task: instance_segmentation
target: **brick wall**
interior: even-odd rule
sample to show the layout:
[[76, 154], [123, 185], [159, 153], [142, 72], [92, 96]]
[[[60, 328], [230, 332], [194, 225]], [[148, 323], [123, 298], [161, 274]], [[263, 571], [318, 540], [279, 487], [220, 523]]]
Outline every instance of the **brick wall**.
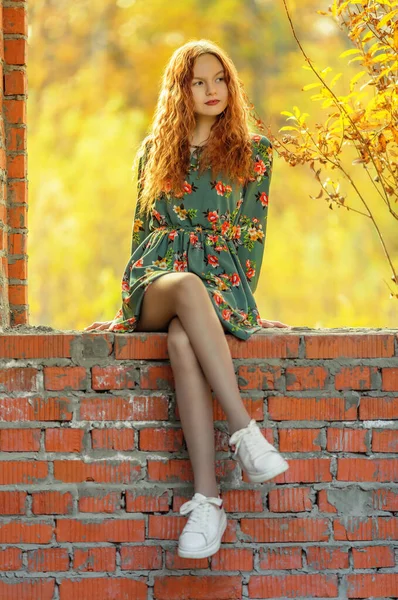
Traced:
[[26, 136], [26, 85], [27, 24], [26, 7], [24, 2], [8, 0], [0, 3], [0, 138], [0, 328], [28, 323], [27, 270], [27, 165]]
[[173, 377], [167, 352], [167, 334], [55, 333], [37, 333], [33, 327], [30, 334], [8, 333], [0, 336], [0, 526], [0, 599], [5, 600], [127, 599], [146, 600], [220, 600], [278, 598], [397, 598], [398, 503], [397, 432], [398, 400], [398, 331], [293, 329], [290, 333], [266, 330], [244, 342], [227, 335], [244, 403], [268, 440], [276, 445], [289, 461], [290, 469], [267, 484], [250, 484], [228, 449], [228, 427], [217, 398], [213, 398], [218, 479], [229, 522], [218, 553], [206, 559], [188, 560], [177, 557], [177, 541], [187, 518], [179, 515], [179, 506], [193, 495], [193, 478], [174, 394]]

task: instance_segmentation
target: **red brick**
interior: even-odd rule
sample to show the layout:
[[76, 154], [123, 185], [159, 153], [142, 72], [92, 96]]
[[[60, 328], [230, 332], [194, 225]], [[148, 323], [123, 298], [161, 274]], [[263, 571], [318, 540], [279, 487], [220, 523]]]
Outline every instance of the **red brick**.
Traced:
[[[264, 402], [263, 398], [254, 398], [242, 396], [242, 401], [245, 408], [250, 415], [251, 418], [257, 421], [264, 421]], [[227, 418], [225, 413], [221, 406], [219, 401], [216, 396], [213, 399], [213, 421], [225, 421]], [[177, 420], [180, 420], [179, 412], [177, 405], [176, 416]]]
[[81, 491], [78, 506], [79, 512], [84, 513], [84, 512], [97, 513], [105, 513], [112, 514], [121, 509], [121, 495], [120, 491], [109, 491], [101, 490], [99, 491]]
[[91, 430], [92, 446], [93, 450], [100, 450], [104, 449], [108, 450], [125, 451], [131, 451], [135, 449], [134, 440], [134, 430], [125, 428], [123, 429], [95, 429]]
[[328, 495], [328, 490], [319, 490], [318, 493], [318, 501], [317, 499], [318, 507], [320, 512], [324, 512], [337, 513], [337, 509], [334, 505], [329, 502]]
[[70, 579], [66, 578], [62, 579], [59, 588], [60, 592], [59, 596], [60, 600], [68, 600], [72, 597], [77, 599], [106, 598], [115, 598], [119, 599], [130, 598], [136, 600], [147, 600], [148, 589], [145, 581], [116, 577], [110, 578], [106, 577], [98, 578], [89, 577], [89, 578]]
[[155, 332], [134, 332], [134, 334], [115, 334], [115, 356], [116, 360], [125, 359], [132, 360], [136, 359], [153, 360], [169, 360], [167, 345], [167, 333]]
[[34, 391], [37, 391], [37, 376], [39, 371], [37, 369], [30, 367], [11, 367], [11, 368], [0, 369], [0, 392]]
[[349, 569], [348, 548], [326, 547], [307, 547], [306, 550], [308, 568], [321, 571], [329, 569], [335, 570], [342, 569]]
[[225, 511], [231, 513], [249, 513], [264, 512], [264, 504], [261, 490], [241, 490], [233, 489], [231, 490], [225, 490], [222, 492], [223, 506]]
[[[186, 459], [173, 459], [161, 461], [148, 459], [147, 464], [147, 481], [177, 482], [182, 481], [189, 482], [193, 482], [193, 473], [190, 458]], [[219, 459], [215, 461], [215, 467], [216, 477], [222, 479], [232, 477], [238, 468], [236, 460], [228, 459]]]
[[292, 488], [283, 487], [281, 488], [270, 490], [268, 494], [269, 504], [269, 508], [271, 512], [297, 512], [310, 511], [312, 508], [311, 493], [311, 488], [296, 487]]
[[398, 518], [392, 517], [372, 517], [374, 518], [352, 516], [341, 519], [335, 519], [333, 525], [335, 540], [341, 540], [358, 541], [365, 540], [375, 540], [398, 539]]
[[88, 481], [106, 483], [120, 483], [125, 484], [135, 482], [141, 474], [141, 466], [133, 464], [131, 461], [121, 461], [109, 460], [109, 462], [99, 461], [90, 463], [86, 463], [81, 460], [54, 460], [54, 479], [66, 483], [78, 483]]
[[290, 367], [286, 368], [286, 390], [291, 391], [315, 389], [325, 389], [327, 380], [329, 373], [323, 366], [313, 366], [311, 367]]
[[26, 124], [26, 101], [22, 99], [22, 100], [15, 99], [9, 100], [5, 99], [3, 102], [5, 118], [9, 124]]
[[137, 370], [135, 366], [126, 366], [117, 364], [105, 367], [93, 366], [92, 369], [92, 388], [95, 390], [111, 390], [132, 389], [136, 387], [136, 380], [138, 376]]
[[[26, 181], [11, 181], [8, 185], [7, 191], [7, 195], [9, 199], [10, 203], [27, 203], [28, 195], [28, 189]], [[11, 127], [10, 131], [15, 133], [15, 139], [18, 135], [19, 142], [15, 140], [18, 145], [21, 143], [21, 137], [24, 143], [24, 148], [16, 147], [15, 150], [21, 150], [25, 149], [26, 132], [26, 128], [15, 128]], [[19, 336], [13, 333], [13, 338], [18, 337], [16, 338], [23, 337], [27, 341], [27, 336]], [[26, 231], [23, 234], [14, 234], [22, 236], [26, 239], [27, 235]], [[11, 139], [14, 140], [14, 133], [10, 133]], [[14, 251], [13, 253], [17, 254], [21, 252]], [[64, 336], [67, 334], [63, 334]]]
[[28, 564], [27, 571], [34, 572], [65, 571], [69, 571], [69, 556], [67, 548], [40, 548], [38, 549], [27, 551]]
[[0, 451], [7, 452], [36, 452], [40, 450], [40, 429], [0, 429]]
[[375, 452], [379, 452], [398, 453], [398, 430], [388, 430], [372, 429], [372, 450]]
[[43, 491], [37, 492], [32, 492], [32, 513], [36, 515], [40, 515], [71, 514], [73, 511], [73, 498], [71, 492], [54, 491], [56, 490], [47, 491]]
[[353, 547], [352, 550], [354, 569], [369, 569], [385, 567], [395, 567], [395, 562], [394, 551], [392, 547], [388, 546], [384, 546], [376, 545], [378, 546]]
[[160, 600], [181, 598], [181, 590], [183, 590], [185, 597], [197, 600], [240, 600], [242, 596], [242, 577], [233, 575], [206, 576], [202, 575], [198, 576], [186, 576], [160, 576], [154, 578], [154, 597]]
[[270, 598], [274, 599], [279, 598], [296, 597], [298, 596], [302, 598], [310, 596], [315, 597], [338, 598], [338, 582], [337, 575], [307, 574], [292, 574], [290, 575], [255, 575], [250, 578], [248, 586], [249, 598]]
[[126, 490], [126, 512], [169, 512], [170, 508], [170, 504], [167, 490], [160, 494], [157, 490], [150, 489], [146, 490], [136, 488], [133, 490]]
[[358, 453], [362, 452], [366, 453], [368, 449], [366, 445], [367, 431], [362, 429], [336, 428], [329, 428], [327, 431], [327, 445], [326, 449], [330, 452], [353, 452]]
[[304, 335], [303, 338], [305, 346], [305, 358], [315, 359], [352, 358], [383, 358], [394, 357], [394, 336], [387, 334], [357, 334], [349, 335], [348, 333], [338, 334], [330, 334]]
[[375, 367], [359, 365], [352, 367], [342, 367], [339, 372], [336, 373], [335, 378], [335, 386], [336, 390], [361, 390], [374, 389], [378, 387], [375, 380], [379, 370]]
[[293, 428], [289, 429], [278, 429], [279, 441], [279, 452], [307, 452], [321, 450], [322, 448], [319, 442], [322, 429], [298, 429]]
[[43, 398], [35, 395], [35, 397], [19, 398], [0, 398], [0, 419], [7, 422], [18, 421], [70, 421], [72, 418], [72, 412], [69, 410], [70, 406], [70, 399], [62, 396]]
[[9, 515], [21, 515], [25, 514], [25, 504], [27, 493], [23, 491], [0, 491], [0, 513], [2, 516]]
[[377, 458], [337, 458], [337, 474], [336, 479], [340, 481], [398, 481], [398, 459], [390, 458], [381, 459]]
[[249, 365], [239, 365], [237, 371], [237, 376], [239, 388], [243, 390], [274, 390], [278, 384], [282, 376], [282, 371], [281, 367], [275, 366]]
[[87, 373], [85, 368], [77, 366], [75, 367], [56, 367], [44, 366], [44, 386], [46, 390], [55, 390], [59, 391], [64, 390], [83, 390], [87, 389], [88, 381]]
[[141, 389], [164, 390], [173, 390], [175, 389], [173, 373], [170, 365], [155, 365], [153, 366], [147, 366], [141, 367], [139, 385]]
[[55, 578], [46, 577], [45, 579], [41, 578], [27, 579], [27, 578], [20, 582], [0, 580], [0, 597], [9, 600], [52, 600], [54, 596], [55, 586]]
[[345, 577], [347, 584], [347, 598], [356, 598], [385, 597], [396, 596], [398, 592], [398, 573], [362, 573], [360, 574], [347, 574]]
[[74, 548], [74, 556], [73, 569], [79, 572], [114, 572], [116, 568], [116, 547], [91, 547], [89, 548]]
[[127, 570], [131, 571], [142, 570], [147, 570], [162, 569], [162, 549], [158, 546], [148, 546], [121, 546], [120, 551], [120, 556], [121, 560], [120, 565], [121, 570]]
[[254, 566], [253, 549], [247, 548], [248, 549], [240, 548], [221, 548], [218, 552], [211, 557], [211, 571], [238, 571], [242, 572], [246, 571], [249, 572], [253, 571]]
[[277, 570], [298, 569], [302, 569], [302, 551], [301, 547], [264, 548], [260, 547], [259, 550], [259, 561], [258, 568], [262, 570]]
[[[27, 80], [26, 71], [22, 70], [15, 70], [5, 73], [5, 79], [4, 77], [5, 87], [5, 96], [18, 95], [23, 95], [27, 93]], [[17, 151], [26, 148], [18, 148], [12, 143], [7, 146], [9, 151]], [[15, 136], [15, 130], [14, 133], [10, 135]]]
[[277, 518], [250, 519], [246, 518], [241, 518], [241, 532], [250, 537], [250, 541], [272, 543], [279, 542], [318, 541], [329, 541], [328, 519], [316, 518], [298, 518], [294, 519], [281, 517]]
[[118, 519], [112, 518], [100, 520], [96, 519], [91, 522], [84, 520], [64, 518], [56, 520], [56, 536], [57, 542], [83, 542], [87, 543], [102, 542], [143, 542], [145, 535], [145, 523], [143, 519]]
[[398, 491], [395, 491], [383, 488], [384, 489], [373, 490], [372, 492], [373, 508], [376, 510], [382, 510], [394, 512], [398, 512]]
[[[20, 518], [6, 522], [0, 522], [0, 544], [46, 544], [50, 543], [53, 533], [53, 527], [47, 523], [43, 523], [36, 521], [24, 521]], [[0, 598], [2, 597], [0, 593]]]
[[47, 428], [45, 432], [45, 450], [48, 452], [69, 452], [80, 453], [83, 449], [83, 445], [84, 429]]
[[12, 8], [10, 7], [3, 7], [3, 25], [5, 34], [18, 34], [27, 35], [27, 18], [26, 9], [23, 7]]
[[273, 479], [273, 483], [285, 483], [308, 482], [323, 482], [332, 481], [331, 468], [331, 459], [327, 458], [300, 458], [294, 459], [288, 458], [289, 469]]
[[22, 460], [1, 461], [0, 478], [0, 485], [23, 484], [33, 484], [42, 482], [48, 477], [48, 464], [44, 461]]
[[349, 420], [354, 421], [357, 417], [357, 406], [350, 403], [346, 404], [344, 398], [308, 398], [286, 397], [270, 396], [268, 399], [268, 409], [269, 415], [272, 420], [287, 420], [291, 421], [308, 420], [313, 421], [320, 420], [324, 421]]
[[[24, 152], [23, 154], [14, 155], [10, 154], [8, 155], [7, 166], [8, 174], [9, 178], [25, 178], [27, 171], [27, 156]], [[28, 214], [27, 211], [28, 207], [18, 206], [9, 209], [11, 214], [11, 211], [15, 210], [20, 214], [26, 207], [26, 218]], [[27, 219], [24, 225], [27, 226]]]
[[175, 452], [179, 451], [185, 447], [183, 431], [180, 429], [160, 427], [159, 428], [149, 427], [139, 431], [139, 449], [142, 451], [156, 451]]
[[177, 548], [175, 547], [169, 550], [166, 549], [165, 554], [165, 568], [172, 570], [186, 570], [207, 569], [209, 566], [209, 558], [197, 559], [191, 559], [179, 557], [177, 552]]
[[398, 367], [385, 367], [381, 369], [382, 377], [382, 384], [381, 389], [384, 391], [394, 391], [394, 392], [398, 391]]
[[[1, 572], [21, 570], [23, 568], [22, 559], [22, 551], [20, 548], [12, 547], [0, 550], [0, 570]], [[1, 582], [0, 584], [0, 591], [1, 589]]]
[[80, 418], [85, 420], [126, 421], [168, 420], [168, 398], [165, 396], [134, 396], [124, 398], [120, 396], [106, 396], [104, 397], [86, 397], [81, 399], [80, 406]]
[[378, 397], [361, 397], [359, 411], [359, 420], [386, 419], [398, 419], [398, 396], [396, 397], [386, 397], [382, 398]]

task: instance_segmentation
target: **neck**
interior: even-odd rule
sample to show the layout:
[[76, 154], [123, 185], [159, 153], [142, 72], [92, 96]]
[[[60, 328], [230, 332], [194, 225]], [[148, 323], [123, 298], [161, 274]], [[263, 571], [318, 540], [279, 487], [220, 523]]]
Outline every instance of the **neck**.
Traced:
[[190, 142], [192, 146], [199, 145], [203, 145], [207, 140], [210, 135], [211, 128], [215, 121], [215, 118], [204, 115], [200, 115], [196, 114], [196, 124], [195, 129], [191, 137]]

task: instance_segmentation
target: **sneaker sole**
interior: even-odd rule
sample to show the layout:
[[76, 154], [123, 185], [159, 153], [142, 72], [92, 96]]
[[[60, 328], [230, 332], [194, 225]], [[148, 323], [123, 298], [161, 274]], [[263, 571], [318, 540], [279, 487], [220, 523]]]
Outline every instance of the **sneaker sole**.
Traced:
[[246, 473], [250, 481], [254, 483], [258, 483], [267, 481], [286, 471], [289, 467], [289, 465], [282, 456], [280, 458], [282, 462], [278, 466], [271, 470], [266, 470], [260, 473], [257, 472], [253, 473], [246, 470], [241, 461], [239, 457], [237, 457], [237, 460], [240, 465], [242, 470]]
[[227, 526], [227, 519], [224, 511], [222, 515], [221, 514], [219, 529], [217, 535], [215, 539], [211, 544], [200, 550], [186, 550], [178, 548], [178, 556], [185, 558], [204, 558], [210, 556], [214, 554], [219, 550], [224, 532]]

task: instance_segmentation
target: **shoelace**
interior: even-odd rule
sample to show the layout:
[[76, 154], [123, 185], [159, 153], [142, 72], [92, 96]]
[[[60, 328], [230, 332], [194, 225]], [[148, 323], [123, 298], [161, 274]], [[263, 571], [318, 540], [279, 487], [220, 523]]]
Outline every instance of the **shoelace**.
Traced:
[[220, 498], [211, 497], [207, 497], [201, 498], [195, 497], [183, 504], [180, 508], [180, 514], [185, 515], [192, 512], [187, 524], [186, 529], [188, 525], [193, 525], [199, 522], [203, 523], [203, 516], [207, 516], [207, 514], [210, 508], [210, 503], [218, 507], [222, 507], [223, 500]]
[[257, 446], [259, 435], [269, 446], [268, 451], [276, 451], [276, 449], [266, 440], [257, 426], [256, 422], [253, 418], [246, 428], [241, 429], [233, 433], [229, 441], [229, 445], [235, 445], [234, 457], [236, 456], [243, 438], [244, 438], [250, 450], [253, 460], [254, 460], [262, 456], [265, 448]]

